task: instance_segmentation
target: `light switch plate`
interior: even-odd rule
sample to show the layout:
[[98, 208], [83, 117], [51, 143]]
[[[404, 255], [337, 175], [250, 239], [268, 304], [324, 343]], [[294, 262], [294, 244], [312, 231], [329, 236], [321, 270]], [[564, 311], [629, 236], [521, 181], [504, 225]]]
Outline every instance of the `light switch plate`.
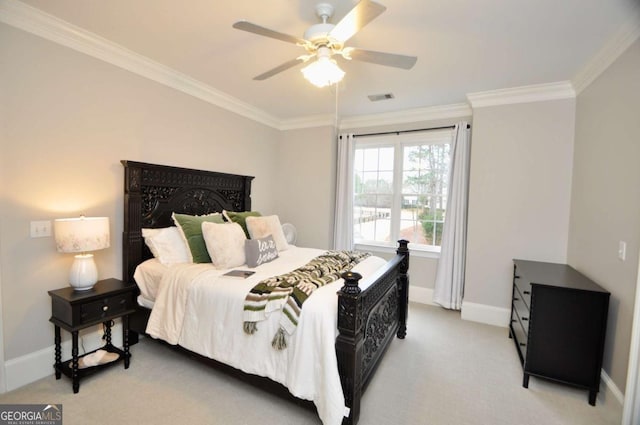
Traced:
[[30, 221], [30, 238], [48, 237], [52, 236], [51, 235], [51, 221], [47, 220], [42, 221]]
[[626, 257], [626, 242], [624, 241], [619, 241], [619, 245], [618, 256], [619, 260], [624, 261], [625, 261]]

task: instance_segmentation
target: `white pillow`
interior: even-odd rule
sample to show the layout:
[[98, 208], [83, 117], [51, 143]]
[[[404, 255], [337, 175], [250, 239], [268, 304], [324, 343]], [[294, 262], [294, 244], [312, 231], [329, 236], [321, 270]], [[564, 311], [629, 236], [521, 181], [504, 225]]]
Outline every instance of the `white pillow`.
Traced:
[[145, 243], [149, 248], [154, 257], [161, 263], [165, 265], [170, 265], [180, 263], [186, 263], [190, 262], [190, 254], [185, 242], [180, 233], [179, 229], [174, 226], [154, 229], [148, 228], [143, 228], [142, 233]]
[[245, 244], [246, 236], [241, 226], [236, 223], [226, 223], [222, 224], [209, 222], [202, 222], [202, 231], [207, 250], [214, 266], [219, 269], [227, 269], [243, 265], [246, 261], [245, 252]]
[[276, 244], [278, 251], [282, 251], [288, 249], [288, 244], [278, 217], [277, 215], [272, 215], [270, 216], [254, 217], [250, 216], [246, 218], [246, 225], [251, 239], [256, 239], [263, 238], [269, 235], [272, 236]]

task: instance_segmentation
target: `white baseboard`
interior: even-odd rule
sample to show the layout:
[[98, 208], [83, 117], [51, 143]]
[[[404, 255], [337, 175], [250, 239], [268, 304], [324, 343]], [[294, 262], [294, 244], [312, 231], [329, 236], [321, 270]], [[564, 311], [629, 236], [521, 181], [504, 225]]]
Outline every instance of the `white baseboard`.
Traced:
[[[52, 345], [45, 348], [5, 362], [6, 391], [11, 391], [30, 383], [54, 374], [53, 365], [55, 361], [55, 346]], [[104, 345], [102, 327], [80, 335], [79, 350], [80, 354], [92, 351]], [[112, 328], [112, 344], [118, 347], [122, 347], [122, 324], [118, 321]], [[71, 359], [71, 339], [61, 342], [62, 360]], [[66, 332], [61, 330], [63, 334]]]
[[409, 301], [424, 304], [431, 305], [435, 305], [432, 300], [433, 298], [433, 289], [429, 288], [419, 287], [410, 285], [409, 290]]
[[607, 388], [611, 393], [620, 406], [623, 406], [624, 402], [624, 395], [622, 392], [608, 375], [604, 369], [601, 369], [601, 378]]
[[463, 301], [462, 305], [461, 318], [465, 320], [473, 321], [501, 327], [507, 327], [509, 323], [511, 313], [510, 309], [474, 303]]

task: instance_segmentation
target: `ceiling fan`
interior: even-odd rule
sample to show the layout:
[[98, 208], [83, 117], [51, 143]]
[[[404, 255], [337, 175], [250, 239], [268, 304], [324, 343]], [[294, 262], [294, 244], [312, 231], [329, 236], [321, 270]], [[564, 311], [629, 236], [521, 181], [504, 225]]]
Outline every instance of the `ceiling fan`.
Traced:
[[357, 60], [381, 65], [407, 69], [412, 68], [417, 61], [417, 57], [366, 50], [352, 47], [345, 47], [345, 43], [361, 29], [387, 9], [383, 6], [370, 0], [362, 0], [335, 25], [328, 22], [334, 11], [334, 7], [328, 3], [319, 3], [316, 7], [316, 14], [323, 22], [311, 26], [305, 32], [303, 38], [282, 33], [242, 20], [233, 24], [233, 28], [295, 44], [304, 48], [306, 53], [255, 77], [254, 80], [264, 80], [301, 63], [306, 63], [315, 58], [309, 65], [302, 70], [305, 77], [314, 84], [321, 87], [340, 81], [344, 75], [344, 71], [340, 69], [332, 58], [334, 55], [349, 60]]

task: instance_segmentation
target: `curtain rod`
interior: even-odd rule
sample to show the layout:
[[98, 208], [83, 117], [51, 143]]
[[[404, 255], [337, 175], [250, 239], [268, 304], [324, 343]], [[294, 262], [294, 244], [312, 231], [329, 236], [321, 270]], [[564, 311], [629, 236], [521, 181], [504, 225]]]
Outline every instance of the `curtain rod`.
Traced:
[[[408, 130], [393, 131], [373, 133], [359, 134], [354, 134], [354, 137], [360, 137], [373, 136], [393, 134], [399, 135], [403, 133], [409, 133], [425, 131], [443, 130], [448, 129], [454, 129], [456, 125], [447, 126], [428, 128]], [[467, 129], [469, 129], [471, 125], [467, 124]]]

